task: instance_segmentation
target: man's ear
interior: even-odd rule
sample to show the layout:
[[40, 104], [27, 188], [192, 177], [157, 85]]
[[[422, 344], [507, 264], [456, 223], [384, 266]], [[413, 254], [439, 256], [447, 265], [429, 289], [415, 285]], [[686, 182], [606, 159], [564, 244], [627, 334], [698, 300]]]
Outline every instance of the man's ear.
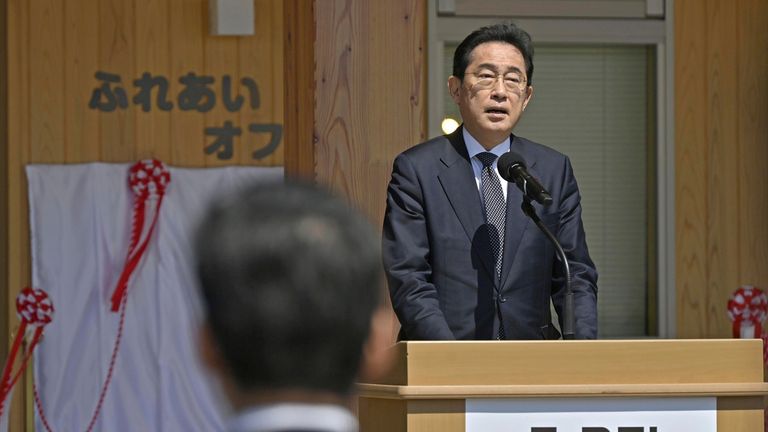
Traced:
[[221, 408], [227, 412], [242, 405], [240, 393], [236, 384], [230, 375], [228, 367], [221, 352], [211, 329], [207, 322], [200, 325], [198, 333], [198, 354], [205, 368], [210, 371], [210, 375], [215, 379], [211, 381], [215, 398], [221, 396], [220, 404]]
[[452, 75], [448, 78], [447, 85], [448, 90], [451, 97], [456, 104], [459, 104], [459, 94], [462, 82], [458, 77]]
[[394, 351], [390, 348], [392, 347], [391, 326], [391, 314], [386, 307], [380, 306], [374, 313], [371, 319], [370, 331], [363, 349], [363, 355], [361, 361], [359, 376], [358, 378], [360, 382], [374, 382], [379, 379], [387, 373], [393, 365], [394, 361]]
[[223, 374], [225, 371], [225, 363], [212, 332], [212, 330], [206, 321], [200, 327], [198, 335], [198, 351], [204, 365], [213, 372], [219, 375]]
[[527, 86], [525, 92], [525, 98], [523, 102], [522, 109], [525, 110], [533, 95], [533, 90], [534, 90], [533, 86]]

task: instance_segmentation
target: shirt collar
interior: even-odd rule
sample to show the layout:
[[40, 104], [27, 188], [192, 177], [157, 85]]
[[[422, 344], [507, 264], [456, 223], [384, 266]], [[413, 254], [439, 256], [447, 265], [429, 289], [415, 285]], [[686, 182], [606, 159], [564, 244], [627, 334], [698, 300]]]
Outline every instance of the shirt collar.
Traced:
[[462, 128], [463, 136], [470, 160], [480, 153], [485, 152], [490, 152], [499, 157], [510, 150], [510, 139], [508, 136], [506, 139], [490, 150], [486, 150], [467, 130], [466, 128]]
[[356, 432], [358, 428], [357, 420], [349, 411], [337, 405], [327, 404], [323, 405], [292, 403], [275, 404], [255, 406], [242, 411], [228, 423], [227, 431], [236, 432], [261, 432], [287, 430], [320, 430], [332, 432]]

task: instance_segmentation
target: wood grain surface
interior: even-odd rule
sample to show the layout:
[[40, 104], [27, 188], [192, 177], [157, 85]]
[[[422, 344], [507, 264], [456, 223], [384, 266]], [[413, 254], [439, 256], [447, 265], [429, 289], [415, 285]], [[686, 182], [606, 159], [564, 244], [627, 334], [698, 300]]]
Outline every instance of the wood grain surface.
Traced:
[[[360, 414], [364, 432], [382, 429], [367, 425], [392, 425], [394, 430], [401, 430], [401, 420], [407, 418], [407, 431], [462, 431], [464, 426], [464, 400], [479, 398], [571, 398], [575, 399], [613, 397], [716, 397], [718, 430], [737, 431], [756, 431], [761, 427], [763, 419], [763, 399], [768, 393], [768, 383], [763, 382], [762, 341], [758, 339], [748, 340], [714, 339], [709, 340], [494, 341], [402, 342], [393, 347], [399, 372], [379, 384], [363, 383], [358, 385], [362, 409]], [[403, 402], [408, 409], [402, 414]]]
[[315, 94], [315, 37], [316, 31], [314, 10], [315, 1], [308, 2], [300, 0], [287, 0], [284, 4], [284, 67], [285, 85], [284, 90], [285, 110], [285, 168], [286, 176], [293, 178], [302, 178], [309, 181], [315, 179], [315, 156], [314, 152], [315, 140], [314, 130]]
[[393, 2], [336, 0], [324, 2], [315, 10], [317, 27], [315, 85], [315, 132], [317, 139], [315, 147], [316, 175], [318, 182], [325, 184], [347, 197], [365, 212], [377, 226], [381, 225], [392, 161], [399, 152], [425, 139], [425, 58], [426, 12], [424, 2], [413, 0]]
[[[371, 0], [332, 0], [315, 4], [316, 40], [315, 44], [313, 152], [314, 178], [346, 198], [365, 213], [377, 228], [382, 226], [387, 187], [394, 158], [400, 152], [426, 139], [426, 48], [426, 2], [417, 0], [402, 0], [395, 2], [382, 2]], [[393, 342], [400, 325], [392, 313], [392, 338]]]
[[420, 386], [503, 385], [518, 386], [522, 385], [695, 384], [763, 384], [762, 340], [707, 339], [703, 340], [608, 340], [586, 341], [424, 341], [399, 342], [392, 349], [396, 367], [391, 374], [369, 384]]
[[764, 215], [768, 213], [768, 183], [765, 176], [765, 166], [768, 161], [768, 68], [768, 27], [768, 3], [762, 0], [716, 1], [675, 0], [675, 149], [677, 338], [730, 337], [731, 324], [727, 317], [726, 306], [730, 294], [741, 285], [754, 285], [768, 290], [768, 228]]

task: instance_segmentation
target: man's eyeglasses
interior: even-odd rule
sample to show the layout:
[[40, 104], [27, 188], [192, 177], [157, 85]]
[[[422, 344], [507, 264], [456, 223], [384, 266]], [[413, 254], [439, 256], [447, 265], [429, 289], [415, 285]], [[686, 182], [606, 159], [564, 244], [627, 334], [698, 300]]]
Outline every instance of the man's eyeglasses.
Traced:
[[501, 78], [504, 86], [508, 91], [515, 92], [524, 90], [526, 88], [527, 80], [519, 74], [513, 73], [508, 73], [504, 75], [487, 72], [482, 72], [478, 73], [469, 73], [477, 78], [477, 80], [474, 85], [478, 88], [483, 89], [490, 89], [495, 87], [498, 79]]

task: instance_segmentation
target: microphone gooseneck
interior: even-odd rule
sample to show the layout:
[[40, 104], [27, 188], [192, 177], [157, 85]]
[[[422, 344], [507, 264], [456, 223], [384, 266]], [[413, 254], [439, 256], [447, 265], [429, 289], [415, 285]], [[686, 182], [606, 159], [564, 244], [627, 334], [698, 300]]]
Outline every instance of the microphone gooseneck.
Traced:
[[511, 151], [501, 156], [498, 161], [499, 174], [507, 181], [515, 183], [523, 193], [523, 202], [521, 206], [523, 211], [537, 226], [554, 245], [558, 259], [563, 267], [565, 278], [565, 288], [562, 333], [564, 341], [575, 339], [575, 322], [574, 299], [571, 284], [571, 276], [570, 269], [566, 254], [554, 235], [539, 218], [531, 202], [533, 200], [544, 206], [552, 204], [552, 197], [539, 181], [529, 174], [523, 156]]
[[529, 197], [525, 195], [521, 207], [523, 211], [537, 226], [553, 244], [555, 247], [558, 259], [561, 262], [565, 276], [565, 286], [564, 305], [562, 329], [562, 335], [564, 340], [571, 340], [575, 339], [575, 311], [574, 298], [571, 284], [572, 280], [569, 264], [565, 253], [562, 247], [550, 230], [544, 224], [537, 215]]

